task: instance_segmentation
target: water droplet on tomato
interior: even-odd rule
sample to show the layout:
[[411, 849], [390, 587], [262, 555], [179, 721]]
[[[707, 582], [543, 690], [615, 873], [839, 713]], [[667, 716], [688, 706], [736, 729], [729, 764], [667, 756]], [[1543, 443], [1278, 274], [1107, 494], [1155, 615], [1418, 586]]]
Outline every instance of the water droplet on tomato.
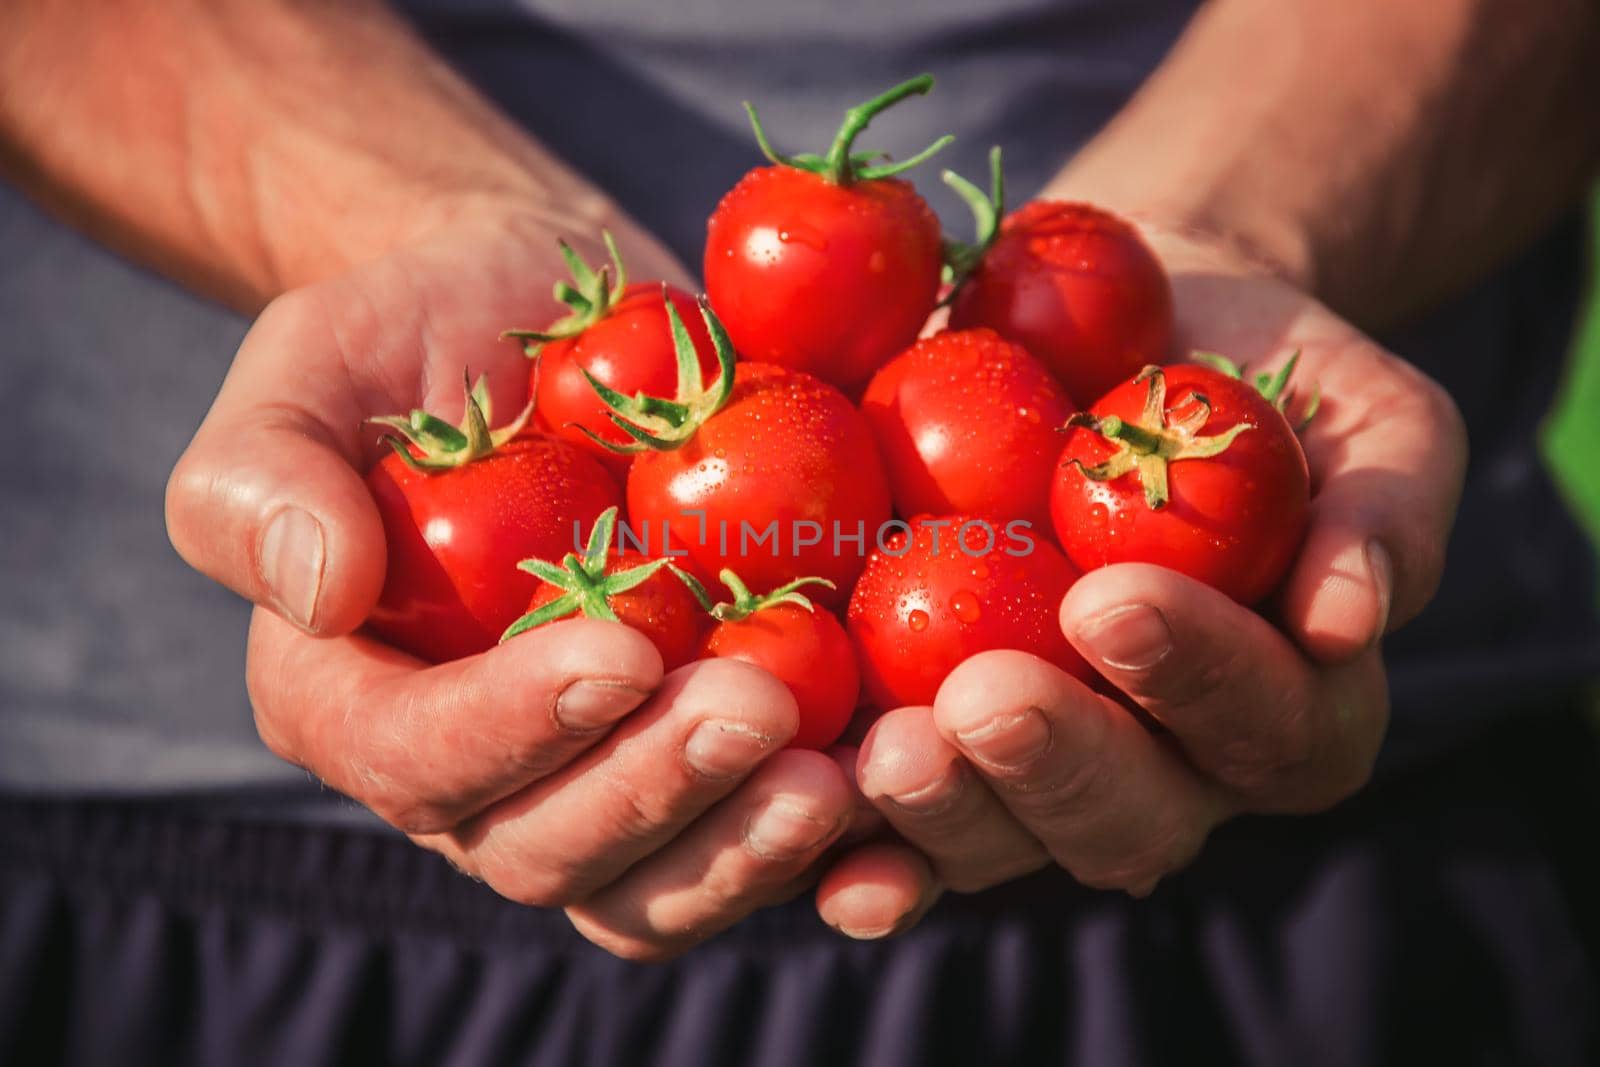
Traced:
[[920, 609], [914, 609], [907, 615], [907, 623], [910, 629], [914, 632], [921, 632], [925, 630], [930, 622], [929, 615], [924, 611]]
[[950, 601], [950, 607], [952, 611], [960, 621], [969, 624], [977, 622], [981, 614], [980, 608], [976, 597], [971, 592], [963, 591], [953, 595]]
[[985, 580], [990, 577], [991, 571], [988, 565], [980, 562], [975, 565], [972, 572], [973, 576], [980, 580]]

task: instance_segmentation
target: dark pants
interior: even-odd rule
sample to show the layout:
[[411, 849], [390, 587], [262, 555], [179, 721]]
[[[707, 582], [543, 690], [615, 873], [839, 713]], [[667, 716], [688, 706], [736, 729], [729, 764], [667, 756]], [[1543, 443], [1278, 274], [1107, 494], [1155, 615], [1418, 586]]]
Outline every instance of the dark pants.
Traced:
[[1198, 864], [1142, 902], [1082, 890], [1054, 871], [978, 896], [948, 899], [913, 933], [883, 945], [853, 944], [820, 925], [807, 897], [759, 915], [676, 962], [651, 967], [620, 962], [581, 942], [558, 914], [515, 907], [401, 840], [375, 834], [200, 817], [191, 805], [10, 801], [0, 806], [0, 1064], [503, 1065], [933, 1064], [1575, 1064], [1600, 1062], [1596, 847], [1600, 816], [1600, 769], [1593, 736], [1576, 714], [1528, 715], [1423, 773], [1377, 787], [1327, 817], [1239, 820], [1217, 835]]

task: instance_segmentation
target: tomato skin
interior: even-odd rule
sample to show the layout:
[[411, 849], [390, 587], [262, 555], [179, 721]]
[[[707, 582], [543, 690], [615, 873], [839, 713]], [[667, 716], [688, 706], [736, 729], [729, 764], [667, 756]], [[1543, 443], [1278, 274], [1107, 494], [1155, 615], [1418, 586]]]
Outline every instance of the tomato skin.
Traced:
[[1162, 265], [1134, 227], [1117, 216], [1087, 204], [1034, 200], [1003, 220], [999, 236], [959, 292], [951, 309], [950, 326], [955, 329], [986, 325], [1043, 360], [1071, 395], [1085, 404], [1093, 401], [1146, 365], [1163, 362], [1171, 342], [1173, 323], [1171, 287]]
[[[768, 364], [738, 363], [732, 394], [724, 407], [705, 422], [688, 442], [675, 450], [639, 453], [629, 471], [627, 486], [628, 510], [635, 548], [640, 535], [649, 538], [645, 552], [687, 556], [677, 562], [709, 584], [723, 567], [731, 567], [754, 589], [772, 589], [803, 575], [834, 581], [837, 589], [807, 590], [816, 601], [828, 607], [840, 605], [865, 563], [865, 554], [889, 512], [889, 495], [881, 463], [866, 420], [838, 391], [811, 376]], [[816, 522], [822, 528], [819, 543], [800, 547], [794, 534], [796, 521]], [[864, 545], [841, 541], [841, 552], [834, 553], [834, 530], [852, 538], [860, 526]], [[776, 520], [776, 538], [757, 544], [754, 539]], [[741, 546], [741, 523], [749, 523], [751, 537]]]
[[743, 358], [803, 370], [854, 395], [879, 366], [914, 340], [935, 304], [941, 271], [941, 229], [937, 218], [909, 182], [892, 178], [857, 181], [842, 187], [811, 173], [782, 165], [753, 169], [726, 194], [709, 219], [703, 267], [708, 295]]
[[882, 368], [868, 386], [860, 407], [873, 429], [890, 480], [896, 509], [901, 515], [967, 513], [1026, 520], [1042, 531], [1049, 527], [1048, 500], [1062, 441], [1059, 429], [1076, 407], [1043, 365], [1020, 346], [1005, 340], [990, 329], [945, 332], [919, 341]]
[[[539, 350], [535, 372], [530, 376], [530, 397], [536, 402], [535, 418], [542, 429], [596, 456], [620, 477], [630, 463], [632, 456], [612, 452], [590, 440], [578, 427], [584, 427], [607, 441], [624, 445], [632, 440], [607, 417], [607, 409], [582, 374], [585, 369], [606, 386], [631, 397], [641, 391], [654, 396], [673, 396], [677, 386], [676, 360], [662, 287], [658, 282], [630, 284], [604, 317], [574, 337], [544, 343]], [[676, 288], [668, 288], [669, 298], [681, 317], [699, 355], [702, 376], [713, 379], [717, 373], [717, 359], [694, 297]]]
[[[912, 535], [897, 534], [888, 551], [874, 552], [851, 598], [847, 625], [860, 660], [863, 686], [872, 704], [880, 710], [932, 703], [941, 683], [956, 666], [976, 653], [1002, 648], [1029, 651], [1089, 683], [1097, 676], [1064, 637], [1057, 618], [1061, 601], [1080, 572], [1047, 541], [1035, 535], [1026, 554], [1016, 556], [1027, 546], [1007, 537], [1003, 522], [988, 520], [995, 531], [995, 548], [985, 556], [976, 554], [986, 543], [986, 534], [970, 526], [959, 547], [955, 537], [972, 516], [946, 516], [936, 520], [923, 516], [911, 520]], [[924, 522], [947, 520], [950, 524], [939, 530], [936, 553], [933, 528]]]
[[386, 583], [367, 625], [387, 642], [430, 662], [441, 662], [485, 651], [497, 643], [503, 630], [522, 614], [539, 580], [517, 569], [517, 562], [530, 557], [558, 559], [574, 549], [574, 523], [586, 528], [597, 513], [621, 501], [617, 485], [601, 465], [574, 446], [541, 434], [513, 439], [485, 457], [455, 469], [429, 474], [415, 471], [391, 453], [366, 476], [384, 526], [388, 554]]
[[[1308, 521], [1310, 491], [1307, 461], [1291, 426], [1251, 385], [1197, 364], [1164, 367], [1167, 412], [1183, 412], [1197, 391], [1209, 400], [1212, 412], [1198, 432], [1211, 437], [1243, 422], [1252, 425], [1216, 457], [1175, 461], [1168, 466], [1169, 502], [1160, 511], [1149, 508], [1136, 472], [1105, 482], [1092, 481], [1071, 465], [1060, 466], [1052, 493], [1052, 521], [1060, 543], [1073, 562], [1085, 570], [1120, 562], [1145, 562], [1164, 566], [1204, 582], [1246, 606], [1260, 601], [1280, 584], [1300, 547]], [[1093, 415], [1137, 419], [1146, 403], [1147, 383], [1130, 380], [1109, 393], [1090, 409]], [[1075, 426], [1068, 434], [1062, 457], [1091, 467], [1115, 453], [1115, 445], [1091, 429]]]
[[[670, 671], [695, 659], [704, 633], [710, 620], [687, 586], [667, 569], [663, 568], [634, 588], [610, 596], [607, 601], [620, 622], [644, 634], [660, 652], [665, 670]], [[649, 563], [652, 557], [630, 551], [610, 553], [604, 572], [609, 575]], [[541, 582], [524, 609], [531, 612], [563, 596], [565, 591], [552, 584]]]
[[796, 698], [799, 711], [799, 729], [788, 748], [823, 749], [840, 738], [855, 711], [860, 689], [860, 679], [853, 648], [843, 627], [833, 614], [819, 607], [811, 611], [795, 604], [778, 603], [763, 608], [740, 620], [717, 622], [703, 641], [700, 658], [720, 657], [737, 659], [759, 666], [785, 683]]

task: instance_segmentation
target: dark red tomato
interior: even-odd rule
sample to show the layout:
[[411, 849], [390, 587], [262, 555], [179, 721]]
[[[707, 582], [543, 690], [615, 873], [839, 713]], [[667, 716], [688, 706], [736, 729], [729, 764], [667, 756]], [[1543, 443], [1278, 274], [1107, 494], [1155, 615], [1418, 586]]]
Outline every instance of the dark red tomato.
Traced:
[[627, 492], [630, 527], [651, 554], [688, 554], [678, 562], [708, 583], [726, 566], [734, 569], [755, 589], [773, 589], [803, 575], [832, 580], [838, 590], [819, 589], [816, 598], [829, 607], [843, 602], [881, 525], [889, 516], [889, 495], [879, 456], [864, 417], [836, 389], [806, 374], [766, 364], [738, 363], [728, 399], [681, 444], [671, 450], [639, 452], [628, 472]]
[[[537, 364], [531, 383], [537, 418], [549, 432], [599, 456], [613, 472], [624, 472], [632, 457], [615, 453], [594, 442], [583, 430], [615, 444], [627, 444], [631, 439], [607, 418], [607, 410], [584, 376], [583, 370], [617, 392], [631, 396], [642, 391], [651, 395], [671, 395], [677, 380], [677, 368], [661, 284], [631, 284], [605, 314], [577, 334], [538, 345]], [[670, 288], [665, 291], [679, 311], [700, 358], [702, 374], [716, 374], [716, 358], [692, 295]]]
[[452, 469], [429, 472], [414, 470], [395, 455], [386, 456], [366, 478], [384, 525], [388, 552], [386, 583], [368, 625], [384, 640], [421, 658], [438, 663], [493, 648], [507, 626], [522, 614], [539, 581], [517, 569], [518, 562], [528, 557], [558, 558], [573, 549], [575, 524], [588, 525], [597, 513], [620, 502], [617, 484], [597, 461], [569, 443], [534, 434], [500, 444], [493, 452]]
[[744, 358], [803, 370], [854, 394], [881, 364], [914, 340], [935, 304], [942, 266], [941, 228], [937, 217], [909, 183], [889, 176], [926, 157], [927, 152], [905, 163], [868, 166], [850, 150], [854, 138], [877, 112], [910, 94], [927, 92], [933, 80], [925, 76], [906, 83], [850, 112], [827, 157], [781, 157], [771, 152], [752, 110], [757, 136], [775, 165], [752, 170], [723, 197], [709, 220], [703, 268], [708, 294]]
[[1052, 545], [1036, 535], [991, 519], [985, 528], [970, 516], [920, 517], [910, 520], [912, 533], [897, 532], [872, 556], [850, 599], [848, 629], [859, 656], [865, 693], [879, 710], [932, 703], [942, 681], [957, 665], [974, 654], [995, 649], [1015, 649], [1035, 654], [1090, 683], [1097, 677], [1065, 639], [1058, 622], [1059, 603], [1080, 573]]
[[[667, 569], [657, 569], [640, 584], [605, 596], [606, 602], [618, 621], [639, 631], [650, 639], [662, 656], [664, 669], [670, 671], [695, 659], [704, 633], [710, 620], [685, 584]], [[602, 572], [604, 576], [615, 576], [652, 563], [652, 558], [636, 552], [610, 552]], [[531, 614], [561, 599], [569, 592], [556, 584], [541, 583], [526, 608]], [[566, 615], [578, 615], [582, 609], [575, 605]]]
[[822, 749], [839, 739], [854, 713], [860, 689], [860, 679], [852, 646], [840, 622], [829, 612], [817, 606], [810, 609], [791, 603], [776, 603], [742, 618], [716, 623], [704, 640], [700, 657], [722, 657], [738, 659], [759, 666], [785, 683], [797, 700], [800, 726], [789, 747]]
[[1073, 397], [1088, 404], [1147, 365], [1163, 361], [1172, 335], [1173, 316], [1170, 283], [1160, 263], [1132, 225], [1114, 215], [1087, 204], [1035, 200], [1003, 220], [999, 235], [956, 295], [950, 318], [951, 328], [990, 327], [1044, 361]]
[[861, 406], [878, 443], [900, 515], [970, 513], [1025, 520], [1043, 531], [1049, 523], [1048, 499], [1061, 447], [1059, 428], [1076, 407], [1041, 362], [987, 328], [944, 333], [919, 341], [880, 370], [867, 388]]
[[1281, 582], [1300, 546], [1309, 516], [1309, 477], [1305, 458], [1290, 423], [1250, 384], [1200, 365], [1176, 365], [1139, 376], [1108, 393], [1070, 430], [1052, 494], [1052, 520], [1067, 555], [1084, 570], [1120, 562], [1146, 562], [1168, 567], [1207, 583], [1243, 604], [1257, 603]]

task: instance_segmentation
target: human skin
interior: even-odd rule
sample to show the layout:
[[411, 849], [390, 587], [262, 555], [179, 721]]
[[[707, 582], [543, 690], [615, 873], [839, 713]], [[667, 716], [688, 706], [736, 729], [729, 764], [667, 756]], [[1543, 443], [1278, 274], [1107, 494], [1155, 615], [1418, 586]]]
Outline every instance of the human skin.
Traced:
[[[382, 534], [359, 475], [378, 455], [359, 420], [416, 406], [453, 415], [463, 363], [488, 373], [501, 409], [515, 409], [527, 368], [497, 330], [553, 316], [554, 236], [564, 233], [593, 262], [602, 225], [617, 233], [635, 276], [683, 281], [683, 270], [600, 193], [491, 109], [376, 2], [81, 5], [28, 0], [0, 10], [0, 167], [44, 203], [111, 245], [259, 317], [168, 490], [169, 531], [187, 561], [256, 603], [247, 672], [258, 725], [267, 744], [516, 901], [564, 907], [584, 936], [628, 958], [660, 959], [807, 885], [829, 863], [817, 896], [824, 919], [856, 937], [904, 930], [947, 888], [973, 890], [1054, 861], [1089, 883], [1141, 891], [1191, 856], [1211, 827], [1238, 810], [1316, 811], [1361, 785], [1381, 737], [1385, 704], [1376, 640], [1422, 607], [1436, 582], [1466, 453], [1458, 416], [1439, 388], [1379, 349], [1315, 296], [1365, 324], [1382, 324], [1455, 288], [1534, 232], [1576, 194], [1595, 157], [1578, 76], [1595, 51], [1592, 6], [1457, 0], [1426, 5], [1217, 0], [1128, 110], [1047, 191], [1097, 201], [1136, 218], [1173, 275], [1181, 342], [1271, 363], [1303, 344], [1305, 371], [1331, 399], [1307, 440], [1318, 489], [1312, 533], [1271, 624], [1162, 570], [1125, 565], [1084, 578], [1062, 606], [1073, 643], [1173, 732], [1160, 743], [1119, 706], [1008, 652], [978, 657], [953, 674], [931, 709], [896, 709], [870, 733], [860, 755], [777, 752], [794, 729], [794, 705], [781, 685], [745, 664], [695, 664], [665, 677], [649, 642], [622, 627], [583, 619], [552, 625], [478, 657], [429, 668], [355, 632], [375, 601], [383, 572]], [[823, 852], [871, 827], [840, 764], [850, 767], [899, 837]], [[1468, 209], [1496, 223], [1463, 235], [1455, 221]], [[1432, 451], [1425, 473], [1398, 428]], [[1517, 36], [1486, 32], [1496, 15], [1521, 27]], [[1335, 56], [1302, 46], [1305, 40], [1343, 41]], [[1541, 77], [1519, 78], [1533, 55]]]
[[498, 410], [517, 411], [527, 394], [528, 365], [518, 346], [497, 340], [502, 328], [555, 319], [551, 283], [566, 276], [555, 239], [565, 236], [590, 263], [603, 260], [602, 227], [615, 234], [635, 278], [687, 283], [687, 272], [607, 198], [494, 111], [379, 3], [236, 3], [200, 0], [95, 7], [33, 0], [0, 8], [0, 160], [9, 178], [99, 239], [245, 311], [259, 312], [206, 419], [173, 473], [166, 498], [170, 537], [187, 562], [258, 604], [250, 630], [246, 681], [265, 744], [515, 901], [568, 909], [584, 935], [623, 954], [646, 959], [688, 946], [761, 905], [802, 890], [799, 877], [856, 811], [847, 758], [781, 750], [798, 726], [793, 698], [779, 681], [740, 661], [699, 662], [664, 676], [659, 655], [643, 636], [618, 624], [582, 619], [549, 625], [479, 656], [431, 667], [356, 631], [378, 598], [385, 567], [383, 529], [361, 476], [383, 450], [362, 419], [417, 408], [458, 413], [463, 366], [488, 375]]
[[1169, 732], [1158, 737], [1121, 706], [1035, 659], [1001, 651], [973, 658], [948, 677], [931, 707], [896, 708], [879, 720], [861, 744], [858, 782], [901, 837], [842, 853], [818, 887], [819, 912], [840, 931], [875, 938], [911, 927], [943, 890], [975, 891], [1055, 863], [1087, 885], [1144, 894], [1198, 853], [1210, 829], [1239, 812], [1310, 813], [1333, 805], [1366, 783], [1384, 733], [1389, 706], [1379, 641], [1421, 611], [1437, 586], [1465, 467], [1467, 444], [1458, 412], [1444, 391], [1361, 332], [1396, 322], [1466, 285], [1531, 238], [1587, 188], [1600, 153], [1600, 127], [1586, 80], [1600, 56], [1600, 7], [1575, 0], [1530, 5], [1481, 0], [1396, 5], [1380, 1], [1226, 0], [1204, 7], [1166, 61], [1119, 116], [1041, 194], [1097, 202], [1135, 220], [1173, 278], [1178, 351], [1214, 350], [1256, 367], [1276, 367], [1300, 349], [1300, 380], [1319, 382], [1325, 404], [1303, 437], [1315, 490], [1308, 538], [1280, 594], [1259, 615], [1170, 570], [1128, 563], [1092, 572], [1073, 587], [1060, 609], [1064, 632], [1090, 663]]

